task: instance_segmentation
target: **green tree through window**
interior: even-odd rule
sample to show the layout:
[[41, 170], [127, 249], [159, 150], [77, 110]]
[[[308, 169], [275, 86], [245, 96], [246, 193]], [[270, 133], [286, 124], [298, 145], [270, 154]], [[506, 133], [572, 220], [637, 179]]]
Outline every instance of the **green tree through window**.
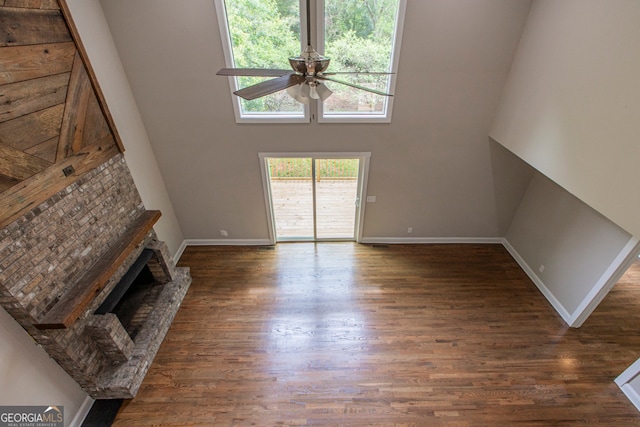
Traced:
[[[312, 40], [317, 49], [332, 59], [329, 72], [392, 72], [392, 59], [400, 0], [323, 0], [324, 14], [320, 13], [320, 28], [324, 28], [324, 46], [319, 46]], [[301, 17], [299, 0], [224, 0], [234, 67], [289, 69], [288, 57], [299, 55], [301, 48]], [[325, 114], [345, 114], [358, 115], [385, 114], [388, 98], [329, 81], [327, 85], [335, 92], [322, 106]], [[243, 114], [269, 114], [304, 115], [303, 106], [289, 97], [285, 90], [251, 101], [239, 100]], [[383, 91], [390, 90], [391, 76], [385, 75], [352, 74], [335, 76], [340, 79]], [[266, 79], [258, 77], [237, 77], [238, 88], [250, 86]]]
[[[325, 54], [331, 58], [331, 71], [366, 72], [386, 72], [391, 70], [391, 64], [398, 0], [325, 0]], [[331, 84], [334, 94], [324, 102], [324, 113], [370, 114], [375, 113], [382, 114], [388, 101], [386, 97], [355, 89], [344, 85]], [[385, 92], [389, 90], [390, 76], [358, 74], [341, 76], [341, 79]]]
[[[266, 68], [289, 69], [288, 57], [298, 55], [300, 51], [300, 13], [298, 0], [225, 0], [229, 32], [232, 46], [234, 65], [240, 68]], [[251, 101], [241, 100], [241, 106], [244, 113], [295, 113], [302, 114], [302, 107], [283, 91], [278, 93]], [[237, 77], [239, 88], [248, 86], [258, 83], [265, 79], [257, 77]]]

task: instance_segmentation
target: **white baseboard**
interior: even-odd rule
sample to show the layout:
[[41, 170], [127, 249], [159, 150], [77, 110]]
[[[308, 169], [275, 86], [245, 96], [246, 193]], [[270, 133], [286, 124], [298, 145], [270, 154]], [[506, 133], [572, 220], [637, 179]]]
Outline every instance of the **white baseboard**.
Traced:
[[502, 239], [502, 244], [527, 275], [534, 283], [556, 311], [569, 326], [572, 326], [574, 319], [572, 315], [557, 299], [544, 283], [537, 275], [534, 271], [526, 262], [513, 246], [506, 239]]
[[[426, 238], [379, 237], [365, 237], [358, 243], [369, 244], [471, 244], [501, 244], [504, 239], [497, 237], [448, 237]], [[269, 239], [185, 239], [174, 256], [174, 260], [177, 262], [187, 246], [221, 246], [225, 245], [238, 246], [258, 246], [273, 245]]]
[[185, 239], [183, 241], [173, 257], [174, 262], [177, 263], [188, 246], [221, 246], [225, 245], [238, 246], [268, 246], [273, 244], [267, 239]]
[[629, 240], [601, 276], [598, 281], [577, 308], [572, 316], [571, 327], [580, 327], [602, 301], [631, 265], [637, 258], [637, 253], [640, 246], [640, 240], [632, 235]]
[[629, 384], [625, 384], [620, 387], [621, 390], [632, 403], [636, 408], [639, 412], [640, 410], [640, 394]]
[[421, 238], [393, 237], [365, 237], [360, 240], [360, 243], [367, 244], [500, 244], [503, 240], [502, 238], [486, 237], [443, 237]]
[[621, 388], [624, 384], [632, 381], [636, 376], [640, 375], [640, 359], [638, 359], [613, 381]]
[[182, 243], [186, 246], [253, 246], [263, 246], [272, 244], [269, 239], [187, 239]]
[[69, 424], [69, 427], [81, 427], [86, 417], [91, 409], [93, 404], [96, 401], [88, 395], [84, 400], [79, 409]]
[[621, 374], [617, 377], [614, 381], [625, 395], [634, 405], [640, 412], [640, 394], [630, 384], [640, 373], [640, 359], [638, 359]]
[[178, 262], [187, 246], [187, 241], [185, 240], [184, 239], [180, 246], [176, 252], [173, 256], [173, 259], [176, 264]]
[[577, 308], [571, 313], [560, 303], [533, 270], [520, 255], [514, 247], [509, 243], [507, 239], [503, 239], [503, 245], [547, 299], [557, 312], [570, 327], [579, 328], [602, 300], [623, 274], [634, 260], [640, 243], [637, 238], [631, 237], [625, 246], [620, 252]]

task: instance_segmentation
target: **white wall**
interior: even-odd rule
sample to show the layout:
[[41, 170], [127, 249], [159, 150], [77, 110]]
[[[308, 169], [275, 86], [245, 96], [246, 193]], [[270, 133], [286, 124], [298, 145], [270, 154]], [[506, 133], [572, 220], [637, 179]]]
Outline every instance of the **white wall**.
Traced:
[[636, 0], [535, 0], [532, 6], [490, 135], [548, 177], [634, 235], [640, 236], [640, 199], [637, 188], [640, 177], [638, 162], [640, 156], [640, 2]]
[[160, 240], [165, 241], [173, 255], [180, 247], [184, 238], [171, 201], [168, 194], [146, 131], [114, 44], [101, 7], [98, 0], [67, 0], [68, 5], [106, 100], [125, 148], [125, 158], [146, 209], [159, 209], [162, 213], [162, 217], [154, 228]]
[[46, 406], [53, 405], [64, 405], [65, 417], [65, 425], [69, 426], [70, 422], [81, 407], [87, 395], [59, 366], [56, 362], [47, 355], [6, 311], [0, 307], [0, 359], [0, 405], [13, 405], [17, 406], [30, 405]]
[[[541, 174], [536, 173], [533, 177], [518, 209], [506, 236], [507, 244], [517, 252], [518, 262], [527, 264], [524, 267], [557, 310], [570, 325], [577, 316], [579, 308], [598, 284], [614, 262], [625, 249], [632, 236]], [[540, 271], [540, 266], [544, 266], [544, 271]]]
[[227, 230], [231, 239], [265, 239], [269, 238], [258, 158], [258, 152], [372, 152], [367, 193], [377, 196], [376, 204], [367, 204], [364, 225], [364, 238], [408, 238], [407, 227], [413, 227], [412, 238], [445, 237], [474, 238], [503, 237], [521, 193], [500, 190], [513, 184], [521, 175], [506, 177], [511, 167], [497, 158], [487, 137], [498, 102], [529, 8], [530, 0], [424, 0], [408, 2], [392, 122], [378, 125], [364, 124], [236, 125], [227, 78], [214, 75], [225, 64], [213, 0], [135, 0], [104, 0], [100, 1], [137, 102], [186, 239], [220, 239], [219, 229]]

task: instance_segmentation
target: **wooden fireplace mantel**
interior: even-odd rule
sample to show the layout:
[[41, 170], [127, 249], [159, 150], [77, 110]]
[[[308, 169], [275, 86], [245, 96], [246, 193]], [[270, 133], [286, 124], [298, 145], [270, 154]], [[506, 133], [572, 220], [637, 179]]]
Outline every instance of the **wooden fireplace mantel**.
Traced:
[[61, 329], [68, 328], [85, 310], [95, 297], [106, 285], [115, 272], [129, 256], [137, 246], [145, 237], [161, 216], [161, 212], [156, 210], [148, 210], [135, 220], [123, 235], [80, 279], [70, 290], [63, 295], [53, 308], [46, 313], [34, 326], [38, 329]]

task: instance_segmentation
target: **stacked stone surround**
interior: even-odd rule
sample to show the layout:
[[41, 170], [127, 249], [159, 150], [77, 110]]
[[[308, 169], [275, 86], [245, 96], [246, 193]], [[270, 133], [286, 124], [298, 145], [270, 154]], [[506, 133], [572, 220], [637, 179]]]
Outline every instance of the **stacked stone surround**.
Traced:
[[[82, 177], [72, 184], [0, 231], [0, 303], [21, 325], [78, 384], [94, 398], [133, 398], [175, 315], [191, 281], [188, 269], [176, 268], [164, 243], [158, 241], [153, 230], [145, 237], [77, 320], [69, 328], [40, 330], [32, 326], [56, 304], [62, 295], [79, 281], [89, 269], [121, 236], [124, 231], [145, 209], [122, 154], [120, 154]], [[148, 265], [154, 276], [163, 288], [154, 307], [149, 311], [147, 320], [134, 341], [130, 339], [117, 319], [112, 315], [93, 315], [95, 311], [146, 247], [152, 249], [154, 254]]]

